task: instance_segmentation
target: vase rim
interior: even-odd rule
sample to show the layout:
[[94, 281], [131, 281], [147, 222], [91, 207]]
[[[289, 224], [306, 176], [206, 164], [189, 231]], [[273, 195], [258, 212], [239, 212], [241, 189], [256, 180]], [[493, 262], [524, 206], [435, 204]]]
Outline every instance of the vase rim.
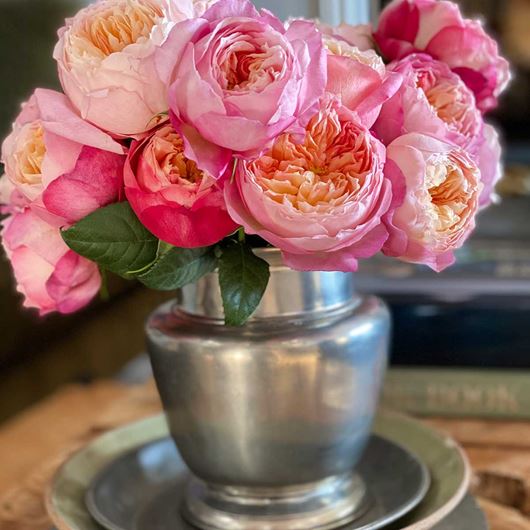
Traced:
[[[266, 319], [308, 317], [336, 311], [358, 303], [360, 298], [355, 291], [354, 277], [352, 273], [316, 271], [297, 271], [285, 265], [279, 250], [274, 248], [257, 249], [256, 255], [269, 263], [271, 270], [269, 284], [261, 302], [250, 321]], [[180, 290], [178, 294], [175, 309], [184, 313], [202, 318], [224, 321], [224, 312], [217, 272], [213, 272]]]

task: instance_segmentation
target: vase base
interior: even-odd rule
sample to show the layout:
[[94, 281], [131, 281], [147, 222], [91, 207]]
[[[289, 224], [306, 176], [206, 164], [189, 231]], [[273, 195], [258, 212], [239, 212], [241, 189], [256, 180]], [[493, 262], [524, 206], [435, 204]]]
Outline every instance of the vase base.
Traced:
[[330, 530], [338, 528], [362, 516], [368, 506], [365, 484], [357, 474], [336, 477], [320, 482], [297, 487], [256, 489], [212, 486], [196, 479], [190, 482], [185, 502], [183, 515], [190, 523], [204, 530]]

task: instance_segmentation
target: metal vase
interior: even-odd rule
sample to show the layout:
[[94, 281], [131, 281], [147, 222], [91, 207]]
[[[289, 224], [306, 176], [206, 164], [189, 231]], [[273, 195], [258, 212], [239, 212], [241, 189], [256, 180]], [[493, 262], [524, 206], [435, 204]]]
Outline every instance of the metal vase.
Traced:
[[280, 254], [273, 249], [259, 252], [271, 264], [271, 279], [263, 300], [253, 318], [243, 328], [228, 328], [223, 325], [223, 309], [216, 274], [212, 274], [180, 291], [176, 301], [163, 306], [152, 315], [147, 324], [148, 344], [155, 376], [172, 435], [184, 460], [193, 474], [183, 509], [185, 517], [198, 528], [232, 530], [299, 530], [336, 528], [362, 515], [365, 488], [354, 471], [368, 440], [387, 360], [390, 325], [389, 311], [380, 299], [356, 295], [353, 275], [333, 272], [296, 272], [282, 265]]

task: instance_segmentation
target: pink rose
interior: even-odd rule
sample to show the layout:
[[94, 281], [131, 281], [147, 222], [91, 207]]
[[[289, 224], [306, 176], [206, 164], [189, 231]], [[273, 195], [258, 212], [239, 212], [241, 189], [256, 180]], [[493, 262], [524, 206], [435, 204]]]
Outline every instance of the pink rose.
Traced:
[[101, 280], [97, 265], [79, 256], [69, 249], [62, 239], [59, 229], [48, 224], [30, 210], [26, 210], [15, 214], [5, 220], [2, 235], [4, 248], [13, 268], [19, 291], [25, 296], [24, 306], [28, 308], [37, 308], [42, 316], [55, 311], [65, 314], [76, 312], [90, 302], [100, 289]]
[[220, 183], [204, 172], [198, 169], [196, 163], [186, 158], [182, 139], [170, 124], [164, 124], [143, 140], [133, 143], [125, 168], [125, 189], [128, 200], [143, 224], [160, 239], [175, 246], [188, 248], [208, 246], [216, 243], [237, 229], [237, 225], [233, 222], [227, 212]]
[[384, 104], [374, 129], [378, 137], [386, 144], [405, 133], [418, 132], [428, 134], [451, 141], [466, 149], [482, 139], [483, 122], [481, 112], [477, 109], [474, 95], [457, 74], [453, 73], [446, 64], [436, 60], [425, 54], [413, 54], [389, 65], [389, 70], [402, 74], [404, 81], [398, 92]]
[[350, 45], [355, 47], [361, 51], [375, 50], [375, 43], [373, 37], [373, 31], [371, 25], [365, 24], [355, 25], [351, 25], [344, 23], [336, 27], [321, 23], [317, 24], [319, 29], [325, 36], [333, 37], [346, 42]]
[[385, 169], [386, 177], [395, 180], [403, 179], [406, 186], [403, 203], [387, 220], [390, 236], [385, 244], [383, 253], [409, 262], [427, 265], [438, 272], [455, 263], [454, 250], [462, 246], [475, 227], [475, 218], [479, 208], [479, 201], [482, 190], [482, 184], [480, 180], [480, 170], [464, 150], [456, 146], [426, 135], [411, 133], [398, 138], [387, 147], [387, 163]]
[[170, 29], [174, 23], [200, 15], [214, 1], [172, 0], [100, 0], [82, 10], [59, 31], [59, 41], [54, 52], [63, 89], [84, 118], [101, 128], [119, 136], [131, 136], [141, 134], [157, 123], [155, 117], [168, 109], [166, 87], [157, 74], [154, 62], [155, 51], [164, 41]]
[[382, 220], [392, 206], [393, 194], [393, 182], [384, 177], [385, 149], [370, 133], [368, 129], [356, 122], [352, 112], [340, 105], [336, 99], [328, 98], [324, 103], [320, 111], [308, 124], [304, 141], [298, 142], [292, 135], [285, 133], [276, 139], [271, 149], [256, 159], [239, 164], [235, 183], [224, 188], [230, 214], [250, 234], [256, 234], [282, 250], [287, 265], [298, 270], [329, 270], [352, 271], [357, 269], [357, 259], [370, 257], [379, 251], [389, 235]]
[[326, 91], [339, 97], [343, 105], [353, 111], [357, 120], [370, 129], [379, 115], [382, 106], [394, 95], [401, 85], [402, 81], [401, 75], [387, 70], [381, 57], [373, 49], [362, 50], [337, 36], [324, 35], [324, 42], [328, 55], [328, 77]]
[[464, 19], [457, 5], [451, 2], [434, 0], [395, 0], [384, 9], [381, 15], [378, 28], [374, 36], [384, 56], [390, 60], [400, 59], [415, 52], [422, 51], [447, 64], [458, 74], [475, 94], [478, 108], [485, 112], [496, 107], [498, 97], [507, 86], [510, 79], [509, 64], [499, 53], [497, 43], [487, 35], [479, 21]]
[[248, 0], [220, 0], [200, 18], [177, 24], [158, 54], [157, 62], [161, 78], [168, 80], [170, 105], [173, 125], [184, 138], [186, 155], [216, 178], [223, 174], [230, 162], [232, 153], [248, 153], [262, 150], [268, 142], [289, 128], [305, 124], [316, 109], [326, 84], [326, 64], [321, 35], [313, 22], [295, 20], [286, 28], [282, 22], [267, 11], [258, 12]]
[[16, 194], [2, 195], [10, 203], [17, 203], [20, 207], [29, 206], [46, 220], [63, 225], [75, 222], [98, 208], [117, 200], [122, 186], [123, 165], [125, 160], [123, 147], [105, 133], [79, 118], [64, 95], [50, 90], [37, 89], [32, 97], [24, 106], [14, 125], [12, 132], [4, 142], [2, 148], [2, 158], [7, 176]]
[[485, 123], [481, 140], [476, 147], [476, 151], [474, 158], [481, 172], [481, 181], [484, 187], [480, 199], [480, 206], [482, 209], [488, 207], [494, 202], [498, 202], [498, 197], [495, 192], [495, 188], [497, 184], [501, 179], [503, 175], [502, 152], [502, 147], [500, 142], [499, 135], [495, 128]]

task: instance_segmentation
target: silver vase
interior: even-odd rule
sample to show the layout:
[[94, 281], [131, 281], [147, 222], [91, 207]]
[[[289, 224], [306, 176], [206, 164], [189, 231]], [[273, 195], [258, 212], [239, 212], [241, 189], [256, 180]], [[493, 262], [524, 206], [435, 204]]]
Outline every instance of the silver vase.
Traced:
[[183, 509], [185, 517], [198, 528], [232, 530], [299, 530], [336, 528], [356, 518], [362, 513], [365, 488], [354, 470], [368, 440], [387, 360], [390, 320], [386, 306], [378, 298], [358, 296], [355, 292], [353, 274], [325, 272], [295, 272], [282, 265], [280, 254], [272, 249], [260, 253], [271, 264], [271, 279], [262, 303], [253, 317], [244, 328], [228, 328], [223, 326], [223, 311], [216, 273], [180, 291], [176, 301], [165, 305], [154, 313], [147, 323], [148, 344], [155, 376], [172, 435], [184, 460], [193, 474]]

